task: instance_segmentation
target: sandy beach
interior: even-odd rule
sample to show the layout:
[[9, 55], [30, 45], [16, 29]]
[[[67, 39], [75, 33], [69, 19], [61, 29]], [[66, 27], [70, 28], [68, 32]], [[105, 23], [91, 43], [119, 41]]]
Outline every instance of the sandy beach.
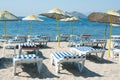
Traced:
[[[0, 50], [1, 54], [0, 55], [0, 80], [120, 80], [120, 65], [118, 61], [118, 58], [113, 59], [109, 58], [108, 57], [107, 50], [106, 52], [103, 61], [99, 61], [97, 60], [95, 55], [94, 54], [89, 57], [88, 56], [85, 62], [85, 64], [84, 71], [81, 73], [79, 73], [78, 69], [74, 66], [70, 64], [66, 64], [62, 66], [61, 65], [60, 74], [56, 74], [54, 66], [50, 64], [50, 56], [51, 52], [56, 51], [64, 51], [69, 50], [68, 43], [69, 42], [61, 42], [61, 46], [59, 49], [57, 46], [57, 42], [48, 42], [47, 46], [46, 48], [42, 48], [39, 50], [43, 59], [43, 64], [42, 69], [40, 74], [39, 74], [35, 65], [31, 64], [26, 64], [17, 67], [17, 75], [15, 76], [14, 77], [13, 72], [12, 57], [14, 53], [13, 49], [6, 49], [5, 56], [6, 57], [2, 57], [3, 48], [1, 46]], [[18, 48], [17, 51], [18, 53]], [[24, 52], [26, 52], [25, 50]]]

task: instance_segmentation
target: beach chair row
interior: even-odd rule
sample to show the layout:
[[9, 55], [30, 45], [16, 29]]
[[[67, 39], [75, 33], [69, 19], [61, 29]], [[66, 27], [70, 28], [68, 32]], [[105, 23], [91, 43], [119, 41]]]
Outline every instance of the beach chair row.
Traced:
[[2, 34], [2, 39], [1, 37], [0, 41], [6, 41], [15, 43], [18, 42], [18, 43], [22, 42], [26, 42], [31, 39], [31, 41], [35, 39], [46, 40], [46, 41], [50, 41], [50, 36], [48, 35], [33, 35], [35, 36], [29, 35], [18, 35], [14, 37], [11, 35], [5, 35], [7, 36], [3, 35]]
[[[16, 69], [18, 64], [27, 63], [27, 64], [32, 63], [37, 63], [38, 72], [40, 73], [41, 69], [42, 69], [43, 59], [40, 55], [39, 57], [39, 48], [33, 43], [21, 43], [20, 42], [19, 47], [18, 55], [15, 50], [14, 52], [13, 61], [13, 66], [14, 70], [13, 68], [14, 75], [16, 75]], [[50, 56], [51, 56], [51, 64], [54, 64], [55, 65], [56, 73], [59, 73], [60, 71], [60, 64], [67, 62], [73, 63], [77, 64], [77, 66], [80, 72], [82, 72], [84, 65], [86, 57], [87, 56], [83, 54], [83, 55], [76, 54], [72, 52], [68, 51], [63, 51], [65, 52], [52, 52]], [[22, 50], [33, 50], [36, 52], [32, 54], [24, 54], [23, 55]]]
[[[101, 56], [100, 60], [102, 60], [105, 52], [106, 51], [102, 49], [100, 50], [95, 50], [94, 48], [90, 47], [83, 47], [83, 46], [78, 48], [74, 47], [74, 51], [73, 48], [69, 48], [71, 49], [67, 51], [63, 51], [51, 52], [50, 57], [51, 64], [55, 66], [55, 71], [57, 74], [60, 73], [60, 65], [64, 63], [70, 63], [74, 65], [75, 66], [77, 66], [79, 71], [81, 72], [83, 71], [86, 58], [87, 53], [94, 53], [92, 52], [98, 53], [102, 52], [102, 56]], [[19, 53], [17, 54], [15, 53], [13, 57], [14, 75], [15, 73], [16, 75], [16, 68], [18, 64], [25, 63], [37, 63], [38, 72], [40, 73], [40, 71], [42, 68], [42, 63], [43, 59], [40, 55], [39, 57], [39, 48], [33, 43], [22, 43], [20, 44], [19, 45], [19, 50], [18, 48], [19, 52], [18, 50]], [[31, 49], [35, 51], [35, 53], [33, 54], [22, 54], [22, 50], [24, 49], [27, 50], [31, 50]]]

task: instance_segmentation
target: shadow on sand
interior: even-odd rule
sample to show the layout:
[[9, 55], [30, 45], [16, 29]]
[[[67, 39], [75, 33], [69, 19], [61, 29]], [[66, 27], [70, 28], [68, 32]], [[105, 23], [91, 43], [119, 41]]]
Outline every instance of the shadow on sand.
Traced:
[[99, 60], [97, 56], [95, 55], [90, 55], [86, 57], [86, 59], [96, 63], [102, 63], [100, 64], [106, 63], [110, 64], [115, 63], [109, 60], [107, 60], [103, 58], [103, 60]]
[[[97, 73], [92, 71], [85, 67], [84, 68], [82, 72], [79, 72], [78, 67], [72, 64], [68, 63], [67, 64], [63, 64], [62, 68], [65, 69], [71, 73], [75, 76], [77, 77], [81, 76], [86, 78], [89, 77], [101, 77], [103, 76]], [[61, 74], [65, 74], [70, 75], [67, 73], [62, 73], [62, 69], [60, 73]], [[69, 67], [68, 68], [68, 66], [69, 66]]]
[[12, 62], [12, 58], [6, 58], [2, 57], [4, 58], [0, 58], [0, 69], [9, 68], [7, 67], [12, 67], [13, 66]]
[[49, 47], [49, 49], [53, 48], [46, 45], [37, 45], [37, 47], [39, 47], [41, 49], [48, 49]]
[[[40, 51], [39, 50], [37, 55], [41, 58], [43, 58], [43, 60], [45, 59], [49, 59], [47, 57], [43, 56], [42, 52]], [[27, 54], [34, 54], [36, 52], [34, 51], [27, 51]]]
[[40, 74], [38, 73], [37, 69], [37, 65], [35, 64], [23, 64], [22, 67], [23, 72], [27, 72], [25, 73], [30, 74], [25, 76], [26, 75], [19, 75], [21, 72], [18, 73], [17, 76], [24, 77], [32, 78], [30, 77], [34, 78], [38, 78], [42, 79], [47, 78], [56, 78], [54, 77], [58, 78], [59, 78], [59, 77], [51, 73], [45, 65], [43, 63], [42, 68]]
[[[56, 77], [59, 78], [59, 77], [51, 73], [48, 69], [44, 64], [43, 62], [41, 71], [40, 75], [38, 72], [37, 65], [32, 63], [28, 64], [24, 64], [26, 63], [22, 64], [22, 68], [21, 66], [22, 70], [22, 72], [17, 72], [16, 75], [20, 77], [24, 77], [33, 78], [38, 78], [42, 79], [47, 78], [52, 78]], [[39, 51], [38, 56], [41, 56], [39, 57], [43, 58], [43, 60], [45, 59], [49, 59], [44, 56], [43, 55], [41, 51]], [[27, 54], [32, 54], [35, 52], [33, 51], [27, 51]], [[23, 75], [20, 73], [25, 72], [29, 75]]]

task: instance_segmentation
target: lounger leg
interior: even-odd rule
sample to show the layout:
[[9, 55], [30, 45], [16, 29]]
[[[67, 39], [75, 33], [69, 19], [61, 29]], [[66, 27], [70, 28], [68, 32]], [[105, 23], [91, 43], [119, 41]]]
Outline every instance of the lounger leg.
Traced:
[[97, 58], [99, 61], [98, 53], [96, 53]]
[[5, 45], [4, 43], [3, 52], [3, 58], [5, 55]]
[[80, 72], [81, 69], [81, 64], [78, 62], [77, 65]]
[[55, 65], [56, 69], [56, 73], [57, 73], [61, 72], [59, 71], [60, 63], [59, 64], [56, 60]]
[[16, 55], [16, 46], [14, 46], [14, 55]]
[[54, 65], [54, 61], [52, 53], [50, 57], [52, 58], [50, 58], [51, 60], [51, 64]]
[[39, 49], [37, 49], [36, 51], [35, 49], [35, 54], [38, 55], [39, 51]]
[[[84, 67], [85, 61], [84, 59], [81, 64], [80, 72], [82, 72]], [[79, 62], [79, 64], [80, 64], [80, 63]]]
[[13, 63], [13, 69], [14, 67], [13, 72], [15, 76], [16, 74], [16, 65], [17, 65], [15, 61]]
[[120, 51], [119, 53], [119, 65], [120, 63]]
[[37, 63], [38, 72], [40, 73], [40, 72], [42, 68], [42, 60], [38, 62]]
[[114, 51], [112, 49], [110, 52], [110, 57], [113, 58], [114, 58]]
[[102, 54], [100, 60], [102, 60], [105, 53], [106, 52], [102, 52]]

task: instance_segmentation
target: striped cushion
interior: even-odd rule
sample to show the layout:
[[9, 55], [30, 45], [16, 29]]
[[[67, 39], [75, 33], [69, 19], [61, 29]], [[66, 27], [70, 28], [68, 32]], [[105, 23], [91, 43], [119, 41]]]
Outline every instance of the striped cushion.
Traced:
[[53, 54], [55, 58], [60, 59], [58, 60], [65, 59], [72, 59], [85, 58], [85, 55], [79, 56], [80, 55], [75, 55], [71, 52], [54, 52]]
[[96, 39], [97, 42], [107, 42], [107, 40], [103, 39]]
[[23, 55], [25, 54], [20, 54], [13, 57], [16, 59], [33, 59], [40, 58], [34, 54], [29, 54]]
[[81, 47], [77, 47], [75, 48], [81, 51], [85, 51], [92, 52], [103, 52], [107, 50], [108, 49], [103, 48], [99, 48], [87, 47], [83, 46]]
[[81, 47], [77, 47], [75, 48], [81, 51], [90, 51], [95, 50], [95, 49], [91, 47], [87, 47], [83, 46]]
[[23, 47], [38, 47], [33, 43], [21, 43], [20, 46]]
[[120, 40], [111, 40], [116, 43], [120, 43]]

